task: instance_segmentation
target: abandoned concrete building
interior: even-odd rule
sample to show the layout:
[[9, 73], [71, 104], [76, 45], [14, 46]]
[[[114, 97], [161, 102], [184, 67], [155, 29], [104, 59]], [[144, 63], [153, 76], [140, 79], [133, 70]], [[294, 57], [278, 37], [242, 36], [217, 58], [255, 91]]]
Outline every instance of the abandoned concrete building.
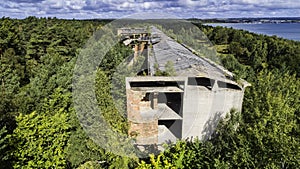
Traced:
[[[129, 136], [134, 137], [137, 145], [148, 145], [153, 144], [160, 145], [164, 143], [176, 141], [178, 139], [193, 138], [197, 137], [201, 139], [210, 135], [213, 129], [214, 124], [219, 121], [210, 121], [218, 115], [222, 117], [233, 108], [241, 110], [245, 87], [248, 83], [239, 84], [232, 79], [233, 75], [227, 70], [206, 58], [196, 55], [188, 48], [169, 37], [160, 30], [155, 27], [151, 27], [151, 29], [137, 28], [123, 28], [118, 30], [118, 34], [121, 38], [124, 44], [130, 46], [135, 52], [135, 57], [144, 52], [146, 56], [147, 68], [147, 76], [126, 77], [127, 116], [129, 124]], [[168, 61], [173, 63], [173, 67], [176, 74], [175, 76], [154, 76], [157, 69], [155, 65], [161, 70], [165, 70], [165, 66]], [[144, 49], [148, 49], [146, 53]]]

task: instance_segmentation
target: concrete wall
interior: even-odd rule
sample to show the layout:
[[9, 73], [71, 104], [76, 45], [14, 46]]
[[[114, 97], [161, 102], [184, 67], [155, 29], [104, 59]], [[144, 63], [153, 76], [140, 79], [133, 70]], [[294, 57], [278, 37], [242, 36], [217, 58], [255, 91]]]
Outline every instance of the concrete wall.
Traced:
[[183, 105], [183, 127], [182, 134], [183, 138], [195, 138], [196, 136], [200, 139], [206, 138], [210, 136], [214, 130], [218, 123], [220, 118], [224, 117], [232, 108], [239, 110], [241, 110], [243, 97], [243, 90], [223, 88], [219, 88], [216, 84], [212, 90], [202, 86], [191, 85], [187, 85], [185, 88], [184, 100]]
[[165, 125], [178, 139], [193, 138], [197, 137], [200, 139], [205, 139], [210, 137], [217, 125], [220, 119], [226, 115], [232, 108], [234, 108], [240, 111], [242, 107], [242, 103], [244, 92], [245, 91], [235, 84], [230, 84], [220, 81], [207, 78], [201, 78], [197, 79], [193, 82], [189, 81], [195, 78], [180, 78], [180, 81], [184, 81], [184, 86], [183, 93], [165, 93], [158, 91], [157, 94], [157, 98], [156, 102], [165, 104], [180, 116], [182, 117], [182, 120], [161, 120], [160, 122], [158, 118], [146, 119], [141, 113], [147, 111], [154, 111], [152, 103], [154, 99], [151, 93], [140, 90], [140, 91], [131, 90], [129, 80], [133, 80], [135, 82], [141, 82], [141, 84], [157, 80], [163, 81], [164, 80], [170, 82], [175, 81], [170, 77], [148, 77], [146, 78], [131, 78], [126, 80], [127, 102], [127, 107], [128, 121], [130, 126], [128, 134], [137, 139], [137, 144], [144, 145], [157, 143], [159, 134], [158, 125]]

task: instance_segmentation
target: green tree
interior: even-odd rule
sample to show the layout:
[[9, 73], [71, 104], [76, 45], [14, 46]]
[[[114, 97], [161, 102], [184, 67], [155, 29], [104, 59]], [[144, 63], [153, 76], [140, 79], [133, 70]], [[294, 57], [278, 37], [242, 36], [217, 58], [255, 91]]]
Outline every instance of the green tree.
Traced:
[[9, 140], [7, 135], [7, 131], [5, 126], [0, 129], [0, 166], [4, 168], [10, 168], [10, 162], [8, 161], [9, 157], [9, 152], [8, 147], [9, 145], [7, 144]]
[[217, 44], [227, 44], [228, 42], [228, 38], [229, 38], [228, 34], [227, 29], [224, 29], [218, 26], [219, 27], [214, 28], [212, 34], [213, 32], [214, 37], [213, 35], [213, 41]]
[[20, 115], [16, 118], [18, 126], [14, 131], [12, 137], [14, 144], [16, 148], [14, 155], [16, 161], [14, 164], [14, 168], [64, 168], [66, 164], [64, 148], [66, 147], [66, 143], [69, 137], [69, 131], [70, 125], [67, 123], [68, 119], [68, 115], [63, 112], [58, 112], [52, 116], [50, 116], [46, 113], [42, 113], [38, 114], [35, 111], [30, 114], [26, 115]]
[[12, 135], [10, 136], [11, 140], [10, 141], [13, 145], [15, 147], [15, 151], [13, 153], [13, 159], [17, 159], [14, 164], [14, 168], [24, 167], [25, 168], [62, 168], [66, 167], [67, 162], [65, 156], [66, 152], [65, 151], [70, 134], [71, 127], [70, 122], [70, 111], [71, 113], [70, 104], [70, 93], [63, 93], [63, 89], [57, 88], [53, 94], [49, 96], [49, 97], [43, 105], [41, 109], [44, 112], [33, 112], [27, 115], [21, 114], [16, 117], [17, 127], [14, 131]]
[[253, 84], [253, 87], [248, 90], [246, 94], [244, 109], [244, 119], [245, 123], [243, 132], [247, 134], [246, 137], [248, 141], [255, 165], [261, 168], [267, 167], [288, 168], [299, 166], [300, 162], [300, 152], [299, 154], [300, 141], [298, 136], [299, 132], [299, 127], [298, 114], [300, 105], [299, 102], [300, 95], [299, 84], [299, 80], [294, 75], [292, 76], [287, 73], [284, 73], [277, 71], [268, 72], [263, 70]]

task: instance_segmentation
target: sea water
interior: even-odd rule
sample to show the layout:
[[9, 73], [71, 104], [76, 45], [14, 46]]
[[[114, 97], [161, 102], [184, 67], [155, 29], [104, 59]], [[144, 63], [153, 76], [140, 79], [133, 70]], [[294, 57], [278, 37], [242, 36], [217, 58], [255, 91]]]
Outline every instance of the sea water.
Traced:
[[231, 27], [235, 29], [241, 29], [260, 34], [264, 34], [266, 35], [273, 36], [273, 35], [287, 39], [293, 40], [300, 41], [300, 23], [253, 23], [210, 23], [212, 24], [207, 24], [205, 25], [217, 26], [221, 26], [230, 28]]

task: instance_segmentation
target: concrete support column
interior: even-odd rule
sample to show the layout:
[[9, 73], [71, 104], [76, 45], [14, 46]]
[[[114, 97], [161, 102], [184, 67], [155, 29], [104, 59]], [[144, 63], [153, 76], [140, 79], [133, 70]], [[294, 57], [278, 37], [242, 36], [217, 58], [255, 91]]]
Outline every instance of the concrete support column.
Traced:
[[135, 44], [134, 49], [134, 55], [133, 62], [136, 62], [137, 60], [139, 49], [139, 45], [137, 44]]
[[217, 82], [219, 81], [215, 80], [213, 86], [212, 87], [212, 91], [217, 91], [219, 87], [218, 86]]
[[158, 92], [154, 92], [152, 93], [151, 94], [151, 108], [153, 109], [157, 109], [158, 107]]

